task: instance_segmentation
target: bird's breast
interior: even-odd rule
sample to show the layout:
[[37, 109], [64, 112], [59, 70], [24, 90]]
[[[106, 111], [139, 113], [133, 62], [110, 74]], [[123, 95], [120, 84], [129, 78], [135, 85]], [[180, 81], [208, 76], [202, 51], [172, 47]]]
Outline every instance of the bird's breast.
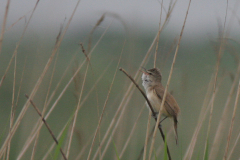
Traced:
[[158, 112], [161, 105], [161, 101], [158, 97], [156, 93], [155, 93], [153, 89], [151, 91], [150, 89], [147, 93], [147, 96], [152, 106], [156, 113], [157, 112]]

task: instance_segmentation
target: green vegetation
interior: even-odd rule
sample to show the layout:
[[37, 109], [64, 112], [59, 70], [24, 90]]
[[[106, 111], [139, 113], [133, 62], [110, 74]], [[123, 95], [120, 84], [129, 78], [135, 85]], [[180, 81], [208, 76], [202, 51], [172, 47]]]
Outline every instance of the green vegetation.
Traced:
[[[125, 69], [141, 87], [141, 78], [140, 67], [153, 68], [156, 41], [150, 51], [149, 56], [145, 58], [157, 32], [150, 32], [140, 35], [131, 31], [135, 29], [117, 31], [113, 27], [107, 28], [110, 23], [103, 21], [91, 35], [92, 27], [87, 27], [79, 31], [71, 30], [64, 35], [65, 25], [59, 35], [50, 32], [44, 34], [27, 31], [16, 52], [16, 57], [13, 56], [16, 45], [20, 39], [20, 28], [18, 34], [7, 31], [3, 39], [0, 57], [0, 75], [2, 79], [0, 85], [0, 159], [29, 159], [33, 157], [37, 159], [61, 159], [60, 147], [70, 159], [98, 159], [100, 155], [105, 159], [136, 159], [144, 145], [148, 120], [148, 109], [140, 110], [145, 104], [145, 99], [127, 77], [118, 70], [112, 88], [111, 83], [116, 70], [121, 52], [122, 58], [119, 66]], [[163, 142], [159, 132], [157, 132], [152, 159], [168, 159], [167, 152], [167, 144], [173, 159], [222, 159], [225, 154], [229, 129], [232, 119], [234, 104], [238, 98], [237, 93], [240, 70], [239, 65], [239, 49], [236, 42], [230, 40], [206, 39], [193, 40], [183, 34], [183, 38], [181, 42], [168, 91], [173, 94], [181, 109], [178, 131], [179, 135], [179, 145], [175, 144], [172, 121], [168, 119], [162, 123], [163, 130], [166, 131], [167, 143]], [[156, 66], [161, 69], [164, 84], [166, 86], [177, 44], [174, 38], [181, 33], [170, 33], [163, 30], [160, 35], [160, 39], [157, 53]], [[232, 130], [228, 156], [231, 160], [239, 158], [238, 148], [239, 129], [236, 122]], [[41, 119], [34, 109], [25, 97], [25, 93], [29, 95], [31, 99], [42, 113], [58, 141], [58, 145], [56, 145]], [[111, 92], [103, 114], [103, 118], [93, 144], [94, 137], [110, 88]], [[147, 153], [147, 158], [151, 144], [151, 138], [148, 142]], [[82, 42], [87, 58], [78, 42]], [[88, 48], [90, 35], [92, 39], [90, 50]], [[156, 122], [151, 118], [150, 129]], [[235, 122], [240, 120], [239, 114], [236, 114]], [[78, 115], [74, 114], [79, 103]], [[217, 62], [219, 62], [219, 72], [216, 71]], [[73, 126], [74, 118], [76, 118], [76, 122]], [[219, 61], [218, 54], [222, 55]], [[212, 115], [211, 123], [208, 122]], [[91, 64], [88, 68], [89, 59]], [[215, 98], [212, 97], [215, 91]], [[235, 111], [239, 113], [239, 108]]]

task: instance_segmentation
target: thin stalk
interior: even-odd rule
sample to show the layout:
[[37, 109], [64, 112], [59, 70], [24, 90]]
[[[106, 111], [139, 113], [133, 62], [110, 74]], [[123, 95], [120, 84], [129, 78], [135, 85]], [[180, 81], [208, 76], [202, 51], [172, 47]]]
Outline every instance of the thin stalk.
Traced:
[[[57, 145], [59, 144], [58, 141], [52, 131], [45, 119], [38, 108], [37, 107], [33, 102], [31, 99], [29, 100], [32, 105], [42, 119], [43, 122], [47, 128], [53, 139]], [[62, 152], [62, 148], [60, 146], [60, 151], [64, 159], [67, 160], [67, 159], [63, 151]], [[27, 95], [25, 95], [28, 100], [29, 98], [29, 96]]]
[[[16, 77], [17, 61], [17, 55], [15, 56], [14, 71], [13, 82], [13, 86], [12, 101], [11, 111], [10, 122], [10, 127], [9, 131], [10, 133], [13, 125], [14, 119], [15, 112], [14, 114], [15, 110], [15, 93], [16, 81]], [[7, 154], [7, 160], [9, 160], [10, 149], [11, 147], [10, 148], [11, 144], [11, 140], [10, 140], [8, 145]]]
[[162, 0], [161, 5], [160, 17], [159, 24], [159, 28], [157, 36], [156, 48], [155, 52], [154, 61], [154, 68], [156, 68], [156, 66], [157, 54], [159, 41], [161, 28], [161, 20], [162, 16], [163, 4], [163, 0]]
[[140, 117], [142, 114], [144, 107], [145, 109], [145, 103], [140, 111], [138, 116], [134, 123], [134, 124], [128, 137], [121, 152], [119, 156], [119, 157], [121, 160], [124, 153], [125, 152], [127, 147], [129, 143], [136, 128], [137, 122], [138, 122]]
[[[179, 48], [182, 37], [186, 22], [191, 3], [191, 0], [189, 0], [188, 8], [186, 14], [182, 28], [178, 42], [174, 56], [171, 68], [168, 79], [166, 87], [164, 93], [161, 105], [159, 109], [159, 113], [157, 118], [157, 122], [156, 122], [154, 131], [152, 139], [152, 141], [149, 153], [149, 157], [148, 159], [150, 160], [151, 158], [152, 153], [154, 146], [155, 139], [156, 135], [157, 129], [159, 125], [161, 115], [161, 111], [165, 102], [166, 97], [168, 88], [170, 83], [171, 78], [173, 71], [173, 70], [175, 63]], [[170, 160], [170, 157], [169, 158]]]
[[145, 142], [144, 146], [143, 159], [144, 160], [146, 160], [146, 156], [147, 150], [148, 140], [150, 127], [151, 113], [150, 109], [149, 111], [148, 120], [146, 134]]
[[[37, 1], [32, 12], [28, 21], [27, 22], [26, 26], [25, 26], [22, 34], [20, 38], [20, 39], [16, 45], [15, 49], [11, 58], [7, 67], [7, 69], [6, 69], [4, 74], [1, 79], [0, 83], [0, 87], [2, 86], [3, 82], [4, 81], [9, 70], [12, 62], [17, 53], [17, 51], [22, 41], [24, 36], [29, 24], [36, 9], [40, 0], [37, 0]], [[1, 41], [0, 43], [2, 43]], [[3, 34], [2, 35], [3, 37]]]
[[2, 28], [0, 38], [0, 54], [1, 56], [2, 44], [5, 31], [6, 24], [9, 10], [10, 2], [10, 0], [8, 0], [6, 6], [4, 17], [2, 25]]
[[227, 119], [229, 114], [230, 106], [229, 107], [232, 98], [235, 91], [238, 80], [238, 79], [240, 72], [240, 65], [239, 63], [237, 71], [235, 75], [235, 77], [230, 90], [228, 96], [228, 97], [225, 104], [224, 110], [222, 111], [222, 115], [217, 128], [216, 131], [212, 146], [210, 153], [209, 159], [214, 160], [216, 157], [219, 150], [219, 148], [221, 141], [218, 140], [221, 139], [222, 139], [224, 131], [227, 125]]
[[[44, 105], [42, 112], [43, 117], [45, 113], [45, 112], [47, 108], [47, 102], [48, 100], [51, 87], [54, 75], [57, 61], [58, 57], [58, 52], [57, 54], [53, 68], [49, 84], [45, 100]], [[31, 158], [31, 160], [34, 160], [34, 158], [36, 150], [37, 145], [40, 132], [40, 129], [36, 137], [33, 147]]]
[[240, 131], [236, 139], [235, 138], [235, 142], [229, 154], [228, 159], [229, 160], [230, 160], [233, 152], [236, 148], [236, 146], [240, 138]]
[[213, 100], [211, 105], [210, 114], [208, 126], [206, 139], [205, 143], [204, 156], [203, 156], [204, 158], [206, 153], [205, 153], [207, 145], [207, 142], [209, 138], [210, 131], [212, 119], [214, 105], [215, 97], [215, 93], [217, 82], [218, 73], [219, 69], [219, 66], [222, 54], [224, 47], [225, 40], [224, 35], [226, 23], [228, 10], [228, 0], [227, 0], [227, 4], [225, 18], [223, 31], [221, 39], [220, 47], [218, 53], [218, 57], [216, 65], [215, 79], [213, 91]]
[[114, 74], [110, 87], [108, 93], [107, 97], [105, 101], [103, 109], [99, 120], [98, 125], [96, 129], [94, 137], [90, 148], [87, 160], [89, 160], [91, 155], [92, 150], [95, 140], [95, 139], [100, 128], [101, 123], [103, 115], [107, 105], [111, 91], [113, 85], [117, 72], [117, 70], [119, 66], [121, 59], [123, 51], [125, 44], [126, 41], [124, 41], [124, 42], [120, 56], [117, 66], [117, 67]]
[[[183, 159], [186, 160], [192, 159], [192, 157], [194, 150], [197, 140], [197, 138], [198, 136], [203, 123], [211, 107], [212, 102], [214, 99], [213, 100], [213, 95], [212, 95], [210, 100], [207, 105], [204, 103], [203, 102], [201, 113], [198, 120], [198, 123], [193, 134], [192, 138], [187, 150]], [[219, 90], [220, 82], [218, 86], [216, 89], [216, 95], [218, 92], [218, 88]], [[205, 99], [209, 96], [207, 93]], [[203, 107], [206, 105], [207, 108]], [[209, 85], [213, 83], [212, 82], [210, 83], [209, 84]], [[205, 101], [206, 103], [208, 102], [206, 101]]]
[[[63, 90], [62, 90], [60, 94], [52, 106], [49, 110], [45, 117], [47, 119], [62, 97], [70, 85], [72, 81], [73, 81], [75, 76], [77, 75], [80, 70], [82, 66], [87, 60], [85, 59], [84, 61], [75, 72], [74, 75], [73, 75], [65, 86]], [[26, 150], [29, 146], [36, 135], [36, 132], [38, 132], [41, 128], [43, 124], [42, 122], [39, 127], [36, 129], [37, 131], [33, 131], [32, 137], [28, 139], [26, 144], [24, 148], [19, 155], [18, 158], [22, 157], [23, 155], [26, 151]], [[92, 50], [91, 49], [91, 53], [88, 54], [91, 55], [93, 51], [99, 43], [106, 33], [106, 32], [110, 26], [110, 24], [105, 30], [104, 32], [99, 39]], [[49, 104], [51, 99], [52, 99], [56, 91], [55, 89], [54, 93], [50, 97], [47, 105]], [[61, 83], [58, 83], [58, 87], [59, 85]]]
[[229, 146], [231, 138], [233, 127], [235, 119], [237, 107], [239, 99], [240, 89], [240, 81], [239, 79], [239, 83], [236, 97], [234, 107], [233, 113], [231, 121], [231, 123], [228, 136], [227, 143], [225, 151], [224, 158], [222, 159], [226, 160], [227, 158]]
[[[17, 54], [17, 51], [21, 43], [28, 26], [30, 22], [34, 12], [38, 4], [39, 0], [37, 0], [37, 1], [32, 12], [28, 21], [20, 38], [20, 39], [17, 44], [13, 54], [10, 60], [6, 70], [5, 71], [5, 72], [1, 79], [0, 83], [0, 87], [2, 86], [4, 79], [5, 79], [10, 67], [13, 60]], [[5, 147], [8, 147], [11, 141], [11, 138], [13, 134], [12, 135], [12, 130], [14, 133], [15, 128], [13, 127], [16, 125], [10, 124], [11, 125], [11, 129], [7, 137], [7, 141], [6, 139], [2, 146], [0, 150], [0, 158], [1, 158], [4, 152], [7, 148]], [[1, 34], [0, 41], [0, 52], [1, 54], [2, 42], [2, 41], [4, 33], [6, 22], [8, 12], [9, 8], [10, 0], [7, 2], [7, 6], [4, 19], [5, 22], [4, 22]]]
[[66, 152], [67, 159], [69, 157], [71, 145], [73, 134], [75, 127], [78, 114], [79, 110], [81, 106], [80, 105], [82, 97], [83, 91], [85, 84], [88, 71], [88, 68], [90, 63], [87, 63], [87, 67], [85, 73], [82, 86], [80, 94], [78, 101], [78, 104], [74, 114], [73, 122], [70, 135], [70, 139], [68, 144], [67, 153]]
[[[91, 89], [89, 89], [88, 93], [87, 93], [81, 102], [80, 106], [82, 106], [88, 98], [90, 94], [91, 94], [94, 89], [94, 85]], [[106, 68], [101, 75], [97, 80], [95, 83], [98, 84], [98, 83], [102, 78], [103, 77], [110, 66], [111, 62]], [[43, 159], [44, 160], [45, 160], [53, 148], [53, 144], [52, 146], [45, 155]], [[58, 137], [59, 139], [62, 133], [65, 129], [65, 128], [67, 125], [67, 123], [60, 133]]]
[[[133, 86], [133, 84], [131, 83], [128, 88], [120, 104], [108, 128], [99, 146], [99, 147], [95, 153], [93, 159], [94, 160], [97, 158], [97, 153], [99, 152], [99, 148], [102, 146], [110, 132], [110, 131], [112, 128], [120, 111], [123, 110], [125, 110], [126, 104], [125, 106], [122, 104], [126, 103], [125, 104], [129, 103], [127, 101], [127, 97], [131, 95], [132, 93], [132, 92], [130, 93], [131, 90]], [[140, 65], [141, 66], [143, 66], [147, 60], [148, 57], [156, 41], [157, 35], [156, 35], [150, 47], [149, 48], [149, 49], [142, 62]], [[139, 72], [137, 72], [134, 77], [135, 80], [136, 78], [137, 76], [138, 78]]]

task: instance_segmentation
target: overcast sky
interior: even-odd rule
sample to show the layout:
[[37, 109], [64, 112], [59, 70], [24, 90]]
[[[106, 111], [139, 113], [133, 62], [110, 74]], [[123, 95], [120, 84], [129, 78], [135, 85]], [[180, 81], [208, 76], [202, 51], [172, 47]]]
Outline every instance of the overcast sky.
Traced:
[[[88, 0], [82, 0], [72, 21], [71, 27], [79, 28], [93, 26], [102, 14], [102, 13], [107, 12], [113, 13], [119, 15], [126, 23], [128, 27], [138, 27], [135, 29], [146, 31], [159, 28], [158, 27], [161, 5], [160, 6], [161, 0]], [[192, 0], [192, 1], [186, 26], [187, 34], [206, 34], [210, 31], [218, 29], [217, 20], [219, 18], [223, 24], [227, 5], [227, 0]], [[63, 22], [65, 18], [69, 18], [78, 0], [40, 0], [39, 4], [34, 14], [30, 25], [37, 30], [54, 30]], [[27, 17], [29, 18], [29, 13], [34, 7], [36, 0], [11, 0], [7, 26], [9, 26], [18, 20], [19, 18], [27, 13]], [[169, 24], [167, 29], [175, 29], [180, 30], [183, 23], [189, 1], [187, 0], [179, 0], [177, 2]], [[238, 9], [237, 0], [229, 0], [228, 7], [228, 20], [230, 20], [234, 6]], [[0, 11], [0, 20], [2, 23], [7, 0], [1, 0]], [[238, 32], [240, 28], [235, 15], [234, 23], [232, 24], [234, 32]], [[164, 0], [163, 2], [165, 7], [167, 8], [170, 0]], [[237, 14], [240, 19], [240, 13], [237, 9]]]

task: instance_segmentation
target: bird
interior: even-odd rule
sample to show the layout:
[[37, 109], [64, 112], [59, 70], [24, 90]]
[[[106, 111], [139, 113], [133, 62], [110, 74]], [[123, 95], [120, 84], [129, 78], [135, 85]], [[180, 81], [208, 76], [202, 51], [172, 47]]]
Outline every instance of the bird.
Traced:
[[[158, 114], [159, 110], [161, 106], [162, 101], [165, 89], [161, 82], [162, 80], [162, 76], [159, 68], [154, 68], [147, 70], [144, 67], [143, 70], [140, 70], [143, 72], [142, 77], [142, 84], [146, 92], [147, 97], [150, 102], [155, 113]], [[166, 93], [166, 97], [162, 110], [159, 112], [165, 117], [164, 119], [168, 118], [169, 117], [173, 119], [174, 125], [175, 134], [176, 144], [178, 143], [178, 135], [177, 128], [178, 120], [178, 116], [180, 112], [180, 108], [179, 108], [178, 104], [173, 96], [168, 92]]]

